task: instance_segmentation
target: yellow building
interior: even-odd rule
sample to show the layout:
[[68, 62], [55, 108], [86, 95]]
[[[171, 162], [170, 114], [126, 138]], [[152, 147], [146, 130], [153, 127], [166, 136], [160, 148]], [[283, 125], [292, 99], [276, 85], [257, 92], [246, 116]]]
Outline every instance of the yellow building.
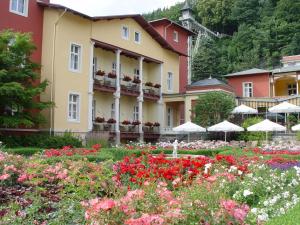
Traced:
[[[92, 131], [106, 132], [118, 143], [122, 139], [144, 139], [148, 141], [159, 138], [160, 131], [166, 122], [166, 107], [162, 98], [163, 94], [167, 89], [166, 85], [172, 84], [172, 93], [179, 93], [179, 59], [180, 53], [167, 43], [141, 15], [133, 15], [98, 17], [90, 17], [62, 6], [51, 4], [43, 4], [45, 8], [44, 12], [42, 70], [41, 75], [43, 79], [47, 79], [50, 83], [45, 93], [41, 98], [45, 100], [50, 100], [55, 103], [55, 107], [45, 113], [50, 122], [44, 128], [56, 133], [70, 131], [84, 136]], [[135, 125], [126, 125], [128, 121], [135, 121]], [[161, 126], [145, 126], [151, 123]]]

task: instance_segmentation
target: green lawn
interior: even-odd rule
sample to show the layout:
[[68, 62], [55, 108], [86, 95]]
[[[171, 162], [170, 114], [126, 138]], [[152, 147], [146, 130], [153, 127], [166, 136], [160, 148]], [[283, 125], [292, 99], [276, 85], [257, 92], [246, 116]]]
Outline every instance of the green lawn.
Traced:
[[300, 203], [297, 204], [297, 205], [288, 211], [285, 215], [278, 217], [272, 219], [265, 224], [266, 225], [296, 225], [300, 224]]

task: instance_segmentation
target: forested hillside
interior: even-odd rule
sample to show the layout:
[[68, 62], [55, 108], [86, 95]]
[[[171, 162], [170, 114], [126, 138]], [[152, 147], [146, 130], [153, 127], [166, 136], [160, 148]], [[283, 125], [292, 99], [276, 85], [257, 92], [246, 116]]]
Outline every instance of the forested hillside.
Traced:
[[[193, 7], [195, 17], [199, 22], [214, 31], [229, 35], [217, 40], [203, 40], [193, 64], [193, 79], [196, 80], [206, 78], [210, 75], [217, 77], [233, 72], [254, 67], [271, 69], [280, 65], [280, 58], [284, 55], [289, 55], [300, 54], [300, 0], [191, 0], [189, 4]], [[184, 3], [180, 3], [167, 9], [159, 9], [151, 13], [144, 15], [146, 19], [151, 20], [166, 17], [172, 20], [178, 21], [180, 16], [180, 9]]]

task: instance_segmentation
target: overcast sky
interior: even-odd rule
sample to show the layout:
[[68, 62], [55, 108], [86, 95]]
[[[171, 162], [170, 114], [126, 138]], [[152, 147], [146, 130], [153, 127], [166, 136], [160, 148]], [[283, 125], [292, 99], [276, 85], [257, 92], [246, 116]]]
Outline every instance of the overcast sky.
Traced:
[[91, 16], [103, 16], [110, 15], [131, 14], [140, 14], [153, 11], [158, 8], [169, 7], [173, 5], [178, 2], [182, 2], [185, 0], [51, 0], [51, 3], [61, 4], [78, 11], [82, 12]]

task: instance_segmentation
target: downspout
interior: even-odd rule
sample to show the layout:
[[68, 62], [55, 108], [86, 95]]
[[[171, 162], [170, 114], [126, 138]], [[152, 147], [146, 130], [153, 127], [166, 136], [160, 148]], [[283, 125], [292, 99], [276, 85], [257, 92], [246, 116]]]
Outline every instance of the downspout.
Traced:
[[[56, 47], [55, 49], [56, 41], [56, 32], [57, 26], [61, 18], [64, 16], [67, 11], [67, 9], [65, 9], [60, 15], [54, 24], [54, 29], [52, 45], [52, 66], [51, 85], [50, 97], [50, 101], [53, 102], [54, 97], [54, 93], [55, 71], [54, 73], [55, 65], [55, 57], [56, 51], [55, 53]], [[50, 111], [50, 130], [49, 128], [50, 136], [54, 130], [54, 107], [52, 107]]]
[[173, 23], [173, 21], [171, 21], [171, 23], [165, 27], [164, 33], [164, 37], [167, 41], [167, 28], [171, 26]]

